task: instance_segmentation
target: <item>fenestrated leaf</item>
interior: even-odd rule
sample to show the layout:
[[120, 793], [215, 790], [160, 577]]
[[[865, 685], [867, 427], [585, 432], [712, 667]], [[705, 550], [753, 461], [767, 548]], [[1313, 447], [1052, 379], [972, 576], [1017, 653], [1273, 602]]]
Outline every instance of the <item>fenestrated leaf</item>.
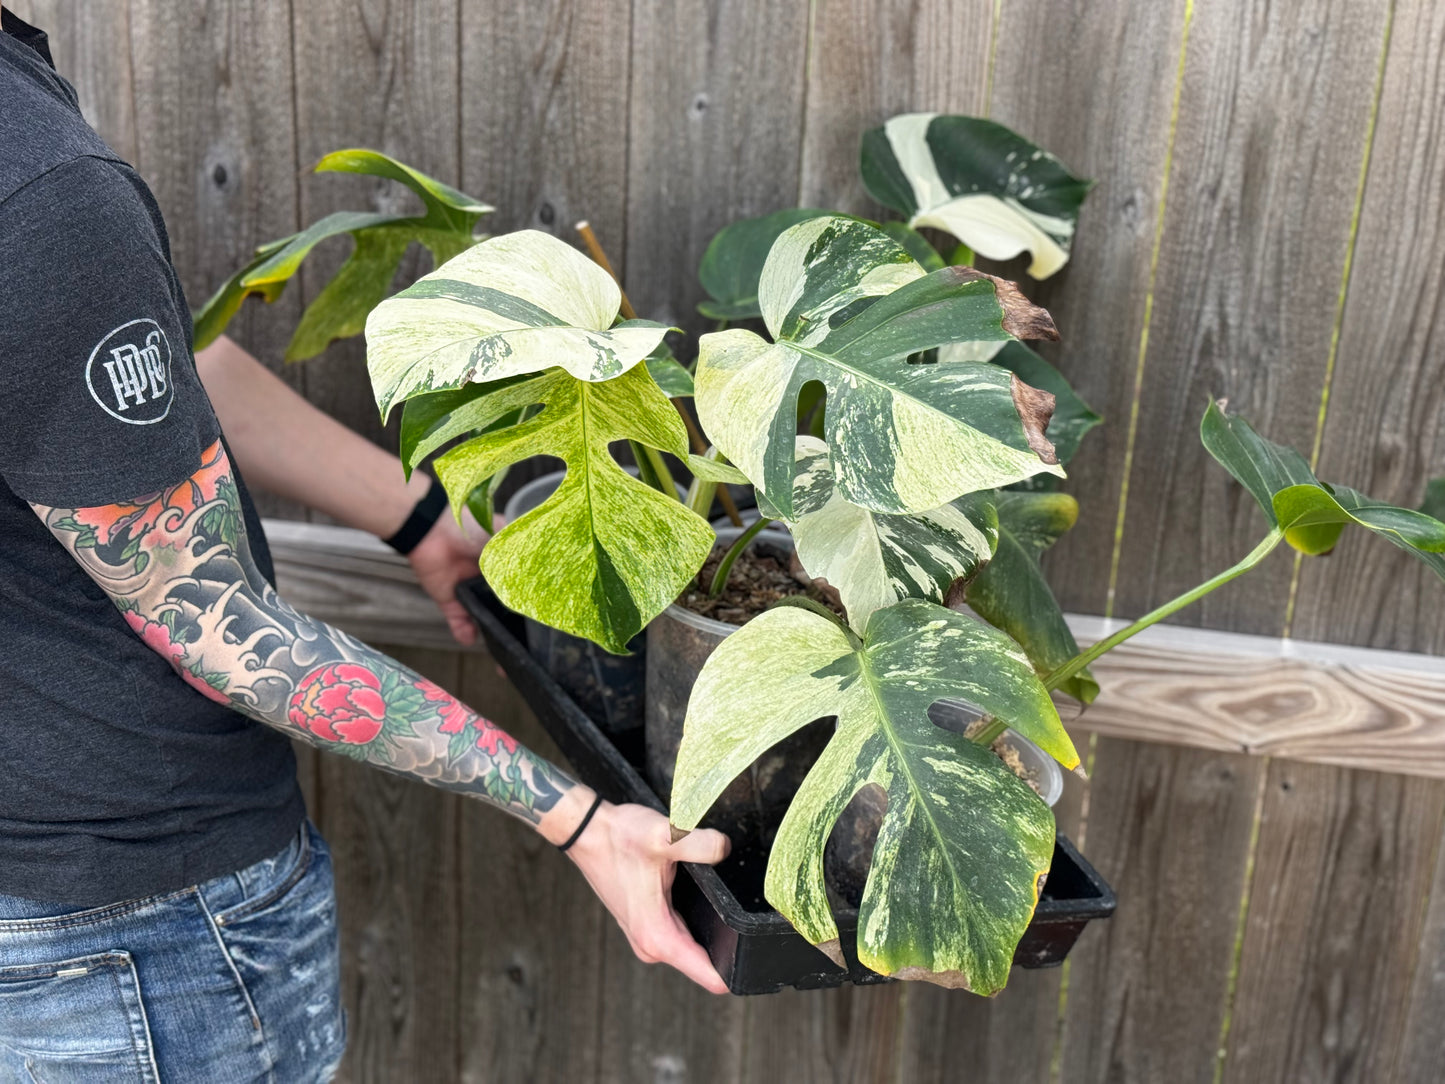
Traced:
[[1344, 528], [1352, 523], [1363, 526], [1424, 561], [1439, 576], [1445, 580], [1445, 523], [1423, 512], [1377, 502], [1352, 489], [1320, 482], [1298, 451], [1261, 438], [1241, 416], [1225, 414], [1222, 403], [1210, 403], [1201, 423], [1201, 439], [1208, 452], [1251, 492], [1271, 524], [1284, 530], [1286, 542], [1309, 556], [1331, 552]]
[[[997, 513], [998, 542], [992, 559], [966, 587], [966, 601], [975, 612], [1019, 642], [1040, 674], [1051, 672], [1076, 655], [1079, 649], [1040, 567], [1038, 556], [1076, 523], [1078, 503], [1065, 493], [998, 492], [988, 496]], [[1099, 685], [1088, 670], [1083, 670], [1060, 686], [1064, 692], [1087, 705], [1098, 695]]]
[[479, 484], [503, 466], [540, 453], [564, 459], [568, 470], [560, 486], [547, 500], [497, 533], [483, 550], [479, 568], [505, 605], [552, 627], [593, 640], [613, 653], [626, 654], [626, 643], [675, 598], [698, 571], [715, 541], [708, 522], [627, 474], [609, 454], [608, 443], [629, 438], [686, 459], [686, 432], [677, 411], [639, 365], [610, 380], [592, 383], [558, 368], [498, 387], [460, 409], [472, 411], [471, 419], [498, 418], [517, 409], [541, 405], [540, 412], [514, 425], [478, 436], [440, 455], [434, 466], [456, 509]]
[[710, 296], [698, 304], [698, 311], [709, 319], [736, 321], [762, 316], [758, 299], [759, 279], [770, 249], [780, 234], [797, 223], [831, 214], [823, 210], [797, 208], [784, 210], [763, 216], [740, 220], [725, 227], [712, 237], [699, 266], [698, 275], [700, 283]]
[[704, 665], [690, 700], [672, 791], [672, 824], [690, 830], [729, 783], [766, 749], [817, 717], [837, 716], [837, 732], [802, 784], [778, 832], [766, 876], [766, 898], [810, 941], [841, 960], [823, 877], [823, 847], [834, 823], [856, 791], [871, 783], [885, 790], [888, 804], [858, 916], [858, 959], [880, 973], [993, 993], [1005, 984], [1015, 946], [1030, 920], [1053, 849], [1054, 824], [1050, 809], [987, 749], [931, 723], [927, 708], [941, 698], [964, 700], [1012, 726], [1071, 767], [1079, 761], [1049, 698], [1020, 649], [1005, 636], [971, 618], [913, 598], [872, 615], [862, 642], [830, 619], [799, 607], [779, 607], [762, 614], [723, 641]]
[[860, 167], [865, 187], [875, 199], [907, 216], [909, 225], [945, 229], [985, 258], [1005, 261], [1027, 250], [1033, 258], [1028, 273], [1038, 280], [1052, 275], [1067, 262], [1079, 209], [1092, 183], [1071, 174], [1057, 158], [1000, 124], [980, 118], [916, 113], [896, 116], [863, 136]]
[[634, 319], [614, 327], [622, 295], [612, 276], [571, 246], [549, 234], [528, 230], [494, 237], [471, 248], [374, 309], [367, 321], [368, 366], [377, 402], [384, 418], [392, 404], [416, 394], [561, 367], [581, 381], [604, 381], [616, 377], [649, 356], [669, 330], [663, 325]]
[[703, 336], [695, 376], [699, 419], [718, 447], [787, 518], [791, 515], [796, 406], [802, 386], [815, 379], [827, 388], [825, 434], [836, 483], [843, 498], [874, 511], [897, 514], [931, 510], [964, 493], [1005, 485], [1044, 472], [1063, 475], [1043, 434], [1051, 400], [998, 367], [985, 364], [909, 365], [906, 357], [945, 342], [1003, 340], [1052, 334], [1052, 322], [1010, 285], [968, 268], [950, 267], [928, 274], [891, 238], [857, 220], [829, 216], [795, 225], [777, 239], [761, 280], [762, 310], [775, 344], [741, 328]]
[[[886, 515], [871, 512], [842, 498], [835, 487], [825, 444], [814, 437], [797, 437], [797, 473], [793, 493], [794, 518], [789, 525], [800, 562], [811, 577], [824, 579], [837, 590], [851, 625], [859, 631], [866, 627], [870, 614], [911, 596], [942, 603], [955, 580], [971, 578], [990, 558], [997, 540], [997, 521], [991, 503], [962, 501], [915, 515]], [[766, 518], [781, 518], [761, 494], [758, 509]]]
[[266, 244], [195, 313], [195, 349], [199, 350], [219, 336], [247, 296], [255, 293], [268, 302], [276, 300], [314, 246], [332, 237], [350, 234], [355, 241], [353, 251], [331, 282], [307, 308], [285, 354], [288, 361], [303, 360], [321, 352], [332, 340], [360, 333], [368, 312], [386, 295], [408, 246], [416, 241], [430, 250], [436, 267], [474, 243], [477, 220], [493, 208], [386, 155], [366, 149], [346, 149], [325, 156], [316, 167], [316, 172], [347, 172], [383, 177], [405, 184], [421, 199], [425, 212], [420, 216], [341, 211], [324, 217], [297, 234]]

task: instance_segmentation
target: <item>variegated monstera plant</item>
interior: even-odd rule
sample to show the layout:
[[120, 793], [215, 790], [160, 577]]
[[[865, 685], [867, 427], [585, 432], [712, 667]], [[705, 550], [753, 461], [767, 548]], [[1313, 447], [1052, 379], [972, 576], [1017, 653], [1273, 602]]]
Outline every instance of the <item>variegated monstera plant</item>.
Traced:
[[[1326, 552], [1347, 524], [1360, 524], [1419, 556], [1445, 579], [1445, 484], [1422, 511], [1393, 508], [1318, 481], [1298, 454], [1268, 443], [1216, 404], [1202, 422], [1206, 446], [1259, 501], [1271, 529], [1239, 564], [1081, 654], [1039, 567], [1040, 554], [1075, 522], [1077, 504], [1053, 485], [1097, 417], [1025, 340], [1056, 337], [1052, 321], [1012, 284], [972, 269], [974, 253], [1005, 260], [1027, 252], [1039, 278], [1064, 266], [1087, 183], [1019, 135], [987, 120], [920, 114], [897, 117], [863, 137], [862, 177], [872, 196], [907, 219], [879, 224], [820, 210], [792, 210], [728, 226], [710, 245], [699, 274], [710, 298], [698, 308], [721, 325], [701, 339], [692, 372], [672, 358], [662, 324], [622, 318], [623, 296], [610, 275], [559, 239], [531, 230], [479, 241], [470, 234], [483, 205], [387, 160], [347, 159], [411, 185], [427, 207], [422, 217], [360, 225], [352, 263], [366, 284], [368, 365], [380, 410], [404, 403], [400, 443], [408, 470], [430, 456], [457, 509], [468, 503], [489, 523], [491, 493], [509, 464], [542, 453], [566, 460], [566, 479], [548, 500], [499, 531], [483, 552], [480, 570], [512, 609], [617, 652], [682, 592], [715, 544], [704, 516], [720, 483], [752, 485], [762, 517], [787, 525], [805, 572], [837, 589], [847, 620], [809, 602], [780, 604], [728, 636], [709, 659], [693, 691], [673, 785], [672, 824], [690, 831], [729, 783], [763, 752], [812, 720], [836, 716], [835, 734], [801, 785], [777, 833], [766, 875], [766, 896], [814, 945], [842, 961], [823, 873], [824, 844], [834, 823], [861, 788], [878, 786], [888, 798], [859, 912], [857, 958], [880, 973], [992, 993], [1003, 987], [1054, 852], [1052, 811], [988, 747], [1004, 726], [1026, 736], [1070, 770], [1080, 762], [1049, 695], [1054, 689], [1088, 703], [1098, 690], [1086, 666], [1104, 651], [1257, 564], [1283, 539], [1307, 554]], [[213, 301], [234, 311], [239, 291], [276, 292], [318, 232], [345, 228], [339, 220], [263, 250]], [[432, 246], [438, 269], [377, 306], [378, 287], [404, 237]], [[927, 710], [940, 698], [971, 703], [988, 722], [967, 737], [933, 725]], [[692, 455], [676, 398], [692, 396], [712, 447]], [[695, 476], [687, 498], [679, 501], [665, 454]], [[626, 440], [641, 473], [633, 478], [611, 452]], [[919, 227], [951, 236], [946, 258]], [[351, 316], [322, 328], [352, 334]]]

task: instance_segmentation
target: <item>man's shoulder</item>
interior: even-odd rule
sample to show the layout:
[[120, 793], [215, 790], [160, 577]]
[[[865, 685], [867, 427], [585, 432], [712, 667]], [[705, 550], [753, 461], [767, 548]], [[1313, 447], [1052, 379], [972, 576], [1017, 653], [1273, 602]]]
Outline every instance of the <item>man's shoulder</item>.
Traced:
[[0, 55], [0, 128], [0, 206], [18, 191], [40, 180], [59, 167], [78, 159], [99, 159], [123, 165], [122, 161], [90, 127], [76, 108], [39, 83], [32, 74], [21, 70]]

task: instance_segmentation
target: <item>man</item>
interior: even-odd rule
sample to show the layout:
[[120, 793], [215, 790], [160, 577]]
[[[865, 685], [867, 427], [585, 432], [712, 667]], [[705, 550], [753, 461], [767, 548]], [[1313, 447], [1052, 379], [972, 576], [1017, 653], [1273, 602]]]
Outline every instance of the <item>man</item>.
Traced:
[[405, 552], [462, 641], [473, 633], [450, 595], [480, 550], [448, 516], [423, 476], [404, 484], [399, 462], [312, 408], [230, 341], [191, 358], [190, 322], [158, 210], [145, 184], [81, 120], [72, 88], [53, 71], [44, 35], [3, 11], [0, 57], [0, 597], [0, 1080], [328, 1080], [345, 1044], [338, 998], [334, 902], [327, 849], [305, 818], [288, 736], [500, 806], [567, 851], [644, 959], [670, 963], [713, 992], [725, 988], [666, 900], [677, 861], [718, 862], [728, 847], [720, 833], [699, 831], [672, 845], [665, 817], [639, 806], [611, 806], [420, 675], [289, 605], [273, 590], [270, 558], [237, 464], [258, 484], [388, 539]]

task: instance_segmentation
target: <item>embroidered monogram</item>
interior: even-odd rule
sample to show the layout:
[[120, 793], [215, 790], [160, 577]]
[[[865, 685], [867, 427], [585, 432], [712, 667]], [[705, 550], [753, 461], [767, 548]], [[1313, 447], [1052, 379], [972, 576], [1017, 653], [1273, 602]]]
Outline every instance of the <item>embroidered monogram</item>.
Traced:
[[136, 319], [114, 329], [93, 350], [87, 363], [86, 377], [91, 396], [112, 417], [130, 424], [151, 424], [165, 418], [173, 400], [170, 347], [165, 334], [153, 319]]

